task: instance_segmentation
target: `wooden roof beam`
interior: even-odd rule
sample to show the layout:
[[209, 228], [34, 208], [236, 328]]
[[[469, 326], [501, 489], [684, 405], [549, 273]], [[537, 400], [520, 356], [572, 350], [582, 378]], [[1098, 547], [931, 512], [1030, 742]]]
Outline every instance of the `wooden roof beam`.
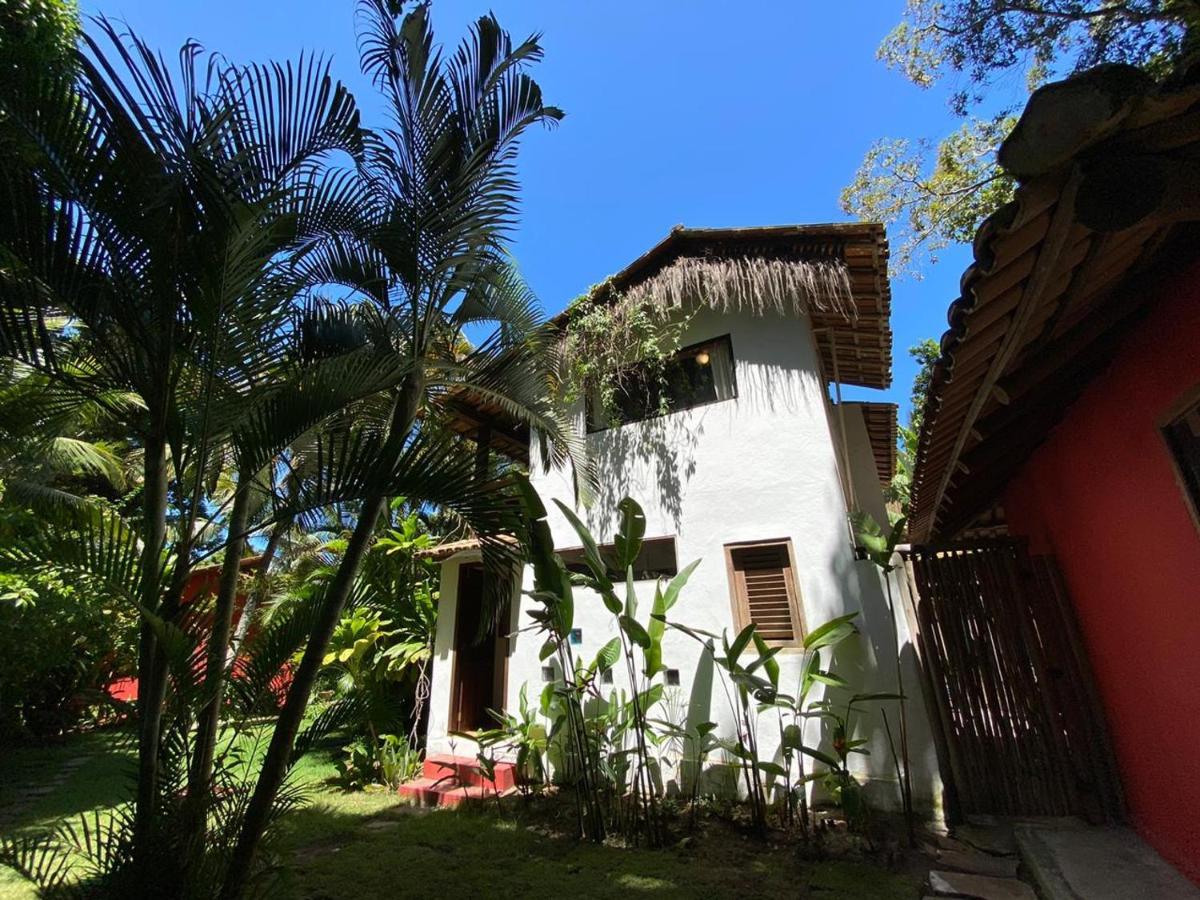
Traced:
[[944, 467], [932, 506], [935, 515], [941, 506], [952, 475], [957, 471], [955, 466], [968, 436], [985, 403], [992, 395], [992, 390], [1005, 371], [1009, 362], [1024, 343], [1023, 338], [1026, 327], [1036, 309], [1046, 287], [1054, 278], [1057, 272], [1057, 262], [1064, 249], [1073, 226], [1074, 202], [1080, 178], [1076, 169], [1068, 179], [1053, 215], [1039, 253], [1020, 300], [1014, 310], [1011, 323], [958, 430], [949, 459], [951, 464]]

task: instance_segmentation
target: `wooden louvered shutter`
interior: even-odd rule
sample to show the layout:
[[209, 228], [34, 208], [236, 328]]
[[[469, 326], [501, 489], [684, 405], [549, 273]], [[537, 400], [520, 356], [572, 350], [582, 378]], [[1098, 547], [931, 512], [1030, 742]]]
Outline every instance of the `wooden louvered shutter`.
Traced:
[[795, 644], [804, 636], [788, 543], [783, 541], [749, 545], [732, 546], [728, 548], [730, 570], [739, 630], [752, 621], [764, 639], [773, 644]]

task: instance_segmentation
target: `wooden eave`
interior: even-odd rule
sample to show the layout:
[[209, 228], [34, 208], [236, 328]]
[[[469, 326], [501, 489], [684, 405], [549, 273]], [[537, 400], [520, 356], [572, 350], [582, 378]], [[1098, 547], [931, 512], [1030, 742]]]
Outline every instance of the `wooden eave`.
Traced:
[[528, 426], [516, 420], [495, 402], [459, 389], [451, 389], [442, 399], [439, 405], [446, 414], [445, 421], [451, 429], [473, 441], [486, 440], [489, 449], [499, 453], [518, 463], [528, 466], [530, 432]]
[[[910, 522], [913, 542], [952, 538], [997, 501], [1007, 483], [1095, 375], [1102, 371], [1154, 291], [1146, 289], [1169, 269], [1197, 258], [1200, 245], [1193, 221], [1200, 218], [1195, 195], [1167, 188], [1153, 205], [1145, 203], [1144, 186], [1108, 176], [1130, 159], [1187, 179], [1200, 172], [1200, 85], [1168, 89], [1144, 85], [1144, 76], [1122, 67], [1106, 67], [1038, 90], [1000, 153], [1000, 162], [1020, 179], [1015, 199], [984, 222], [974, 241], [974, 261], [962, 277], [960, 297], [949, 306], [941, 356], [933, 372], [918, 449]], [[1111, 228], [1108, 210], [1097, 206], [1098, 196], [1127, 220]]]
[[898, 407], [895, 403], [848, 401], [843, 404], [846, 408], [855, 407], [861, 411], [881, 485], [887, 485], [891, 482], [896, 466], [896, 453], [898, 433]]
[[[681, 256], [793, 258], [842, 261], [848, 270], [855, 315], [848, 318], [838, 313], [814, 310], [810, 315], [826, 377], [832, 379], [835, 372], [842, 383], [886, 390], [891, 385], [892, 337], [890, 326], [890, 289], [887, 273], [888, 247], [884, 226], [876, 223], [833, 223], [720, 229], [675, 227], [665, 238], [606, 282], [602, 290], [620, 292], [646, 279]], [[552, 320], [562, 328], [569, 320], [573, 309], [569, 307]]]

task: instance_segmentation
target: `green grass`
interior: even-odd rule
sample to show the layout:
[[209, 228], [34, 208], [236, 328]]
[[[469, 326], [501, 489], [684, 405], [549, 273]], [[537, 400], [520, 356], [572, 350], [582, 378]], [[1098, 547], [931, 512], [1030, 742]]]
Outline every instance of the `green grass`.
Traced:
[[[893, 873], [867, 862], [802, 862], [792, 846], [764, 846], [717, 822], [680, 849], [652, 851], [582, 844], [567, 836], [570, 806], [544, 805], [527, 823], [520, 802], [508, 800], [502, 817], [492, 808], [456, 811], [415, 811], [400, 805], [388, 791], [345, 793], [328, 783], [335, 770], [330, 754], [314, 753], [299, 764], [296, 776], [313, 787], [313, 803], [288, 817], [272, 848], [282, 872], [278, 888], [284, 900], [327, 900], [385, 898], [482, 898], [491, 896], [621, 898], [815, 897], [824, 900], [888, 900], [918, 897], [920, 880], [915, 874]], [[16, 822], [17, 827], [45, 826], [62, 817], [124, 801], [131, 786], [133, 751], [110, 735], [91, 735], [59, 747], [6, 754], [0, 769], [0, 805], [5, 805], [22, 784], [44, 783], [66, 760], [86, 754], [91, 758], [51, 793], [29, 805]], [[0, 900], [29, 900], [35, 893], [12, 874], [0, 868]]]
[[[11, 820], [5, 818], [0, 828], [7, 830], [46, 828], [65, 818], [76, 818], [78, 814], [96, 809], [107, 809], [128, 799], [135, 772], [136, 749], [127, 737], [119, 733], [106, 732], [79, 736], [64, 744], [35, 748], [5, 749], [0, 767], [0, 810], [7, 810], [22, 790], [32, 786], [46, 785], [63, 773], [69, 773], [50, 793], [22, 803], [21, 812]], [[23, 900], [36, 896], [31, 888], [10, 870], [0, 867], [0, 900]], [[67, 762], [85, 756], [88, 762], [73, 768], [66, 766]]]
[[[919, 897], [920, 877], [891, 873], [871, 864], [851, 862], [801, 862], [792, 846], [767, 848], [724, 827], [703, 834], [685, 849], [654, 851], [587, 844], [499, 817], [493, 809], [416, 813], [397, 808], [388, 796], [359, 795], [348, 804], [344, 797], [329, 797], [294, 815], [279, 849], [288, 870], [283, 882], [283, 895], [292, 900], [340, 900], [344, 898], [480, 898], [509, 895], [527, 900], [564, 897], [609, 898], [750, 898], [817, 897], [832, 900], [895, 900]], [[513, 802], [507, 815], [517, 814], [520, 805]]]

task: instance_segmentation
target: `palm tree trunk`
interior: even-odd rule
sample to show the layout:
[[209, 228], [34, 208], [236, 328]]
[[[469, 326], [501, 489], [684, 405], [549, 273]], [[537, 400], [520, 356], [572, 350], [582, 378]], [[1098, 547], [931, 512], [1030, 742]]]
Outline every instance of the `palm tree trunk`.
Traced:
[[[141, 846], [150, 831], [157, 799], [158, 765], [158, 747], [161, 722], [161, 702], [153, 688], [159, 653], [153, 629], [143, 617], [139, 632], [138, 692], [137, 707], [139, 731], [138, 775], [135, 812], [135, 849]], [[142, 584], [141, 604], [144, 610], [154, 611], [159, 603], [161, 551], [166, 532], [167, 479], [166, 444], [160, 435], [152, 435], [146, 440], [144, 448], [143, 527], [143, 542], [141, 562]]]
[[187, 825], [193, 840], [202, 837], [207, 802], [210, 795], [210, 787], [226, 672], [226, 652], [232, 627], [232, 617], [236, 601], [242, 555], [244, 551], [246, 525], [249, 517], [251, 473], [241, 472], [238, 478], [237, 488], [228, 523], [228, 539], [214, 609], [214, 617], [206, 651], [206, 663], [203, 695], [206, 701], [199, 714], [188, 787], [188, 801], [192, 807]]
[[262, 554], [262, 561], [259, 565], [254, 585], [248, 597], [231, 639], [226, 659], [226, 667], [231, 666], [267, 593], [269, 571], [283, 537], [294, 521], [292, 517], [286, 517], [276, 522], [269, 536], [267, 544]]
[[222, 900], [238, 900], [244, 895], [254, 857], [269, 820], [272, 805], [290, 766], [293, 745], [328, 644], [373, 537], [376, 524], [387, 503], [388, 492], [384, 477], [399, 459], [424, 392], [423, 378], [415, 372], [406, 379], [394, 408], [388, 436], [379, 455], [372, 487], [364, 499], [358, 520], [336, 574], [331, 582], [277, 722], [231, 858], [221, 896]]

